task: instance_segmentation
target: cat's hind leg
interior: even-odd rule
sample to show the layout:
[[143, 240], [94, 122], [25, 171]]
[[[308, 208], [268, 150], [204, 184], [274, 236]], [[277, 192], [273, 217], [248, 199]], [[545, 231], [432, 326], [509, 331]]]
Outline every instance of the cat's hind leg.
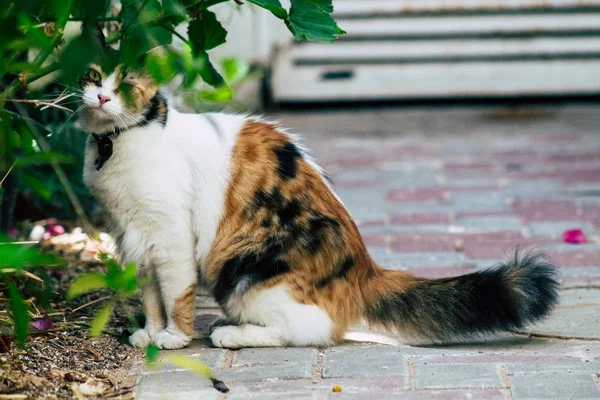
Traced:
[[315, 305], [301, 304], [292, 298], [285, 287], [281, 285], [239, 297], [234, 295], [228, 300], [226, 309], [235, 313], [235, 319], [241, 321], [240, 325], [217, 326], [211, 333], [211, 340], [214, 346], [236, 349], [246, 347], [312, 346], [325, 346], [332, 343], [332, 321], [328, 314]]

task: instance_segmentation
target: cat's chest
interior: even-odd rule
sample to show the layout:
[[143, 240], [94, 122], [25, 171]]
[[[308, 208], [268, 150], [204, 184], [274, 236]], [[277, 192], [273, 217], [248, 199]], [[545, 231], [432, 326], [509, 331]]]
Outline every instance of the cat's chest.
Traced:
[[126, 132], [127, 137], [118, 137], [113, 140], [113, 153], [98, 171], [95, 162], [98, 157], [97, 145], [93, 142], [88, 143], [85, 160], [84, 180], [89, 189], [111, 214], [130, 213], [142, 208], [148, 208], [164, 202], [164, 198], [170, 194], [181, 191], [182, 181], [186, 174], [180, 154], [174, 154], [174, 147], [162, 137], [151, 132]]

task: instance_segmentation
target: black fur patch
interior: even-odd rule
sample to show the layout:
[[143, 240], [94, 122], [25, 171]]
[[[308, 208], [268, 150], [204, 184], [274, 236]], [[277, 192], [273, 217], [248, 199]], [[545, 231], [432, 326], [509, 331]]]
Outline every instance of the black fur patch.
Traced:
[[[269, 191], [259, 190], [244, 211], [247, 219], [262, 218], [256, 222], [268, 231], [267, 239], [263, 247], [255, 251], [243, 252], [225, 263], [221, 269], [217, 283], [213, 291], [214, 296], [221, 305], [225, 304], [233, 291], [237, 291], [241, 294], [255, 285], [292, 270], [294, 266], [282, 261], [289, 252], [295, 250], [308, 255], [317, 254], [329, 240], [331, 245], [335, 245], [335, 241], [339, 236], [340, 223], [335, 220], [310, 210], [310, 205], [307, 199], [288, 199], [281, 193], [280, 188], [276, 187]], [[337, 275], [343, 276], [351, 268], [350, 263], [343, 262], [339, 267]], [[266, 216], [261, 212], [259, 216], [255, 215], [262, 209], [266, 210]], [[309, 215], [308, 220], [303, 219], [299, 220], [302, 215]]]
[[[329, 217], [318, 215], [316, 215], [309, 220], [308, 229], [307, 227], [308, 234], [305, 246], [304, 247], [310, 254], [314, 255], [321, 251], [328, 240], [339, 234], [340, 225], [338, 221]], [[328, 236], [328, 232], [331, 236]]]
[[512, 260], [495, 268], [451, 278], [428, 280], [424, 279], [419, 283], [403, 292], [390, 293], [387, 297], [379, 299], [375, 304], [367, 305], [367, 318], [372, 322], [379, 323], [389, 328], [416, 332], [418, 336], [428, 338], [433, 341], [475, 336], [482, 334], [517, 329], [546, 316], [558, 302], [558, 285], [556, 268], [540, 253], [527, 253], [521, 258], [517, 252]]
[[234, 290], [238, 290], [242, 294], [254, 285], [290, 271], [291, 266], [281, 259], [282, 251], [281, 245], [269, 240], [261, 252], [244, 252], [229, 260], [222, 266], [217, 283], [213, 291], [215, 298], [223, 307]]
[[298, 148], [292, 143], [288, 143], [282, 147], [274, 149], [274, 152], [277, 158], [277, 168], [279, 175], [282, 180], [286, 180], [295, 178], [297, 174], [297, 159], [302, 157], [302, 155]]
[[[164, 127], [166, 124], [168, 116], [168, 110], [166, 105], [166, 101], [163, 96], [158, 92], [152, 99], [148, 108], [142, 117], [144, 118], [140, 124], [141, 126], [145, 126], [155, 121], [159, 123]], [[161, 108], [165, 111], [161, 112]]]
[[246, 211], [247, 218], [252, 218], [252, 215], [262, 208], [266, 209], [269, 213], [278, 217], [280, 227], [284, 228], [293, 224], [295, 220], [302, 212], [303, 206], [299, 200], [289, 200], [284, 197], [278, 187], [275, 187], [270, 193], [262, 190], [257, 191], [252, 202]]
[[316, 288], [322, 288], [328, 285], [337, 279], [345, 279], [348, 275], [352, 268], [356, 265], [353, 257], [348, 256], [342, 260], [342, 262], [337, 265], [334, 269], [333, 274], [319, 281], [315, 285]]

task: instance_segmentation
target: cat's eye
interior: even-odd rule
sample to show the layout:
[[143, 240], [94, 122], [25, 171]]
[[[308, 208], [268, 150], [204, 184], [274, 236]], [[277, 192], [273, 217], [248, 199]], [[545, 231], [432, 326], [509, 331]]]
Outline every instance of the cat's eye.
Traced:
[[88, 77], [94, 81], [100, 81], [101, 79], [100, 73], [95, 70], [91, 69], [88, 72]]

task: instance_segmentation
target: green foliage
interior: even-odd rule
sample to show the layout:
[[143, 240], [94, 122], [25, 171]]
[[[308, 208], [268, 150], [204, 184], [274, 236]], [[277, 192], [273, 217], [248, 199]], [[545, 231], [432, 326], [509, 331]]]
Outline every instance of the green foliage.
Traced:
[[226, 42], [227, 31], [225, 30], [217, 19], [215, 14], [207, 10], [202, 13], [202, 17], [191, 20], [188, 26], [188, 34], [194, 55], [214, 48], [221, 45]]
[[100, 336], [109, 322], [111, 317], [114, 305], [112, 302], [107, 303], [95, 316], [90, 329], [90, 336], [95, 337]]
[[137, 272], [135, 264], [131, 263], [122, 268], [116, 261], [107, 254], [102, 254], [101, 258], [106, 267], [106, 272], [102, 274], [96, 273], [89, 273], [82, 276], [72, 283], [67, 295], [71, 299], [81, 295], [95, 290], [108, 288], [114, 292], [113, 299], [106, 304], [96, 315], [90, 329], [91, 336], [98, 336], [103, 332], [110, 320], [115, 304], [125, 300], [134, 294], [138, 288]]
[[331, 42], [346, 32], [339, 28], [329, 13], [333, 12], [332, 0], [291, 0], [291, 7], [289, 17], [286, 21], [288, 28], [294, 35], [297, 40], [308, 40], [324, 42]]
[[9, 296], [9, 301], [10, 307], [15, 324], [14, 330], [17, 343], [20, 347], [24, 347], [26, 338], [27, 338], [29, 330], [29, 315], [27, 306], [24, 301], [22, 296], [14, 284], [15, 283], [9, 281], [7, 285]]
[[0, 273], [3, 269], [20, 270], [24, 270], [28, 268], [43, 266], [64, 266], [66, 261], [52, 254], [42, 253], [37, 249], [31, 246], [15, 244], [5, 241], [0, 240]]
[[286, 10], [282, 6], [279, 0], [249, 0], [249, 2], [254, 4], [267, 10], [277, 17], [281, 19], [286, 19], [288, 15]]
[[0, 289], [5, 288], [8, 295], [10, 309], [14, 325], [14, 333], [17, 343], [20, 347], [24, 347], [29, 330], [29, 316], [28, 307], [15, 283], [20, 276], [32, 275], [27, 272], [27, 269], [52, 266], [65, 266], [65, 261], [53, 255], [41, 253], [34, 247], [12, 243], [0, 238]]
[[108, 283], [105, 274], [94, 274], [90, 273], [84, 275], [80, 277], [72, 283], [67, 295], [68, 298], [72, 299], [88, 292], [108, 287]]

